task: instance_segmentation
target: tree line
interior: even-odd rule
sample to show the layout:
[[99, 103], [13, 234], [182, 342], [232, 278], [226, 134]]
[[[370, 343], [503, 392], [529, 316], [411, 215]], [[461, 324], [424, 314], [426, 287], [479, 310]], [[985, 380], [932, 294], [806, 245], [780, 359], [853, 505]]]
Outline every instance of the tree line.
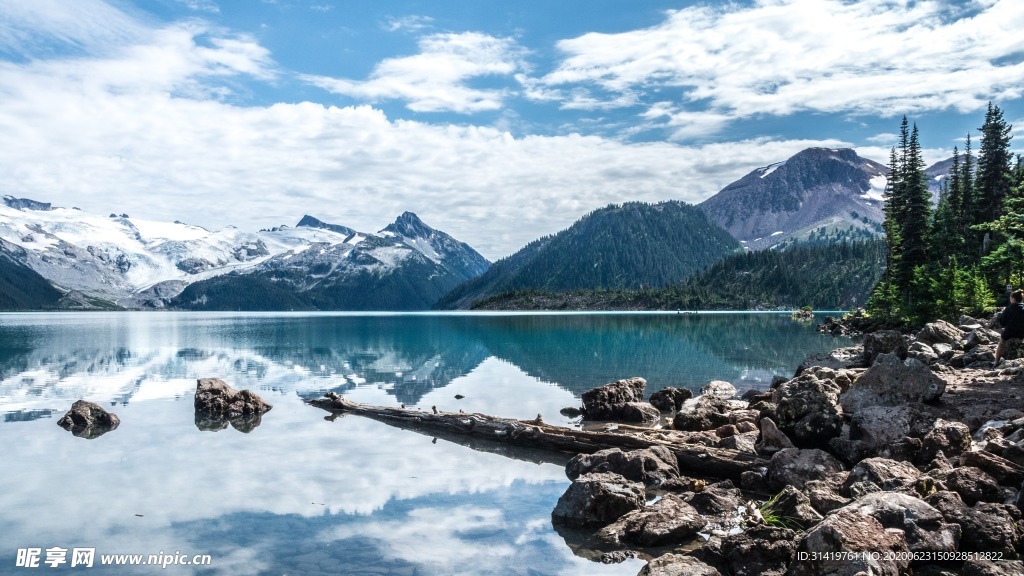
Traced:
[[910, 126], [906, 117], [901, 120], [899, 144], [891, 149], [885, 199], [886, 257], [884, 271], [867, 305], [868, 312], [883, 324], [894, 326], [916, 325], [941, 317], [955, 321], [961, 313], [980, 314], [1005, 300], [1008, 286], [1019, 287], [1024, 280], [1024, 157], [1011, 153], [1012, 126], [1006, 122], [999, 106], [989, 103], [980, 134], [980, 145], [977, 157], [973, 153], [971, 135], [967, 135], [964, 150], [954, 147], [950, 175], [942, 181], [938, 204], [933, 209], [922, 157], [917, 124]]

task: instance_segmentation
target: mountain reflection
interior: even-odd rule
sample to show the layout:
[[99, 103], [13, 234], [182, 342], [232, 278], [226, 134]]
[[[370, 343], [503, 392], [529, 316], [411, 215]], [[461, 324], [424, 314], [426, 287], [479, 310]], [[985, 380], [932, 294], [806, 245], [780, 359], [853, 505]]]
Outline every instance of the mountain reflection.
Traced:
[[0, 327], [0, 408], [7, 421], [48, 417], [74, 399], [87, 398], [116, 405], [144, 398], [185, 396], [193, 390], [195, 377], [217, 376], [237, 387], [294, 392], [309, 397], [331, 390], [343, 392], [369, 387], [382, 390], [397, 403], [418, 405], [425, 396], [474, 371], [490, 357], [508, 362], [530, 377], [556, 385], [576, 395], [592, 387], [623, 377], [644, 376], [649, 382], [648, 393], [666, 386], [697, 388], [713, 379], [729, 380], [739, 388], [767, 386], [773, 374], [789, 375], [805, 355], [845, 345], [847, 341], [817, 334], [812, 329], [777, 314], [590, 315], [246, 315], [125, 313], [115, 314], [6, 315]]

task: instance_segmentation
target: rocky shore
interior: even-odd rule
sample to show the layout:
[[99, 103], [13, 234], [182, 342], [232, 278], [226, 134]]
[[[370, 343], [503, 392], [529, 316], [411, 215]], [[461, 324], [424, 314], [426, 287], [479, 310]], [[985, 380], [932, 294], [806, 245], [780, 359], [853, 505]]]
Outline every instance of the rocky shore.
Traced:
[[807, 360], [792, 378], [777, 377], [768, 391], [749, 391], [738, 397], [729, 383], [711, 383], [694, 399], [687, 390], [662, 389], [644, 401], [644, 380], [638, 377], [608, 384], [583, 395], [583, 418], [612, 431], [609, 420], [650, 425], [660, 421], [665, 435], [685, 435], [688, 442], [759, 457], [768, 465], [743, 471], [738, 480], [716, 480], [696, 466], [682, 466], [673, 451], [657, 447], [636, 450], [608, 449], [572, 457], [565, 470], [572, 483], [551, 513], [554, 525], [580, 543], [575, 551], [611, 563], [635, 556], [649, 561], [640, 575], [661, 576], [689, 574], [722, 575], [1024, 575], [1022, 511], [1024, 499], [1024, 345], [1013, 346], [1007, 360], [994, 367], [994, 349], [999, 339], [990, 322], [964, 317], [958, 325], [936, 321], [913, 335], [884, 330], [864, 334], [863, 344]]

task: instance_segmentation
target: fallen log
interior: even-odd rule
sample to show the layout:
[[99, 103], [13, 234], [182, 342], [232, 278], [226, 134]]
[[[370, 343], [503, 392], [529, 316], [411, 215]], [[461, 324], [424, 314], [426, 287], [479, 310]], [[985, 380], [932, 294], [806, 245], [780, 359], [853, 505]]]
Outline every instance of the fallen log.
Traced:
[[[310, 404], [336, 414], [353, 414], [366, 417], [405, 429], [442, 436], [467, 436], [481, 439], [489, 444], [495, 443], [550, 451], [572, 455], [614, 448], [629, 450], [665, 446], [675, 453], [682, 473], [688, 476], [737, 480], [743, 472], [764, 469], [769, 461], [756, 455], [729, 449], [711, 447], [688, 442], [693, 433], [668, 430], [620, 426], [617, 430], [601, 431], [572, 429], [546, 424], [538, 420], [521, 420], [502, 418], [476, 413], [429, 412], [424, 410], [366, 405], [354, 402], [331, 391], [324, 398], [309, 400]], [[496, 452], [500, 451], [483, 447], [485, 451]]]

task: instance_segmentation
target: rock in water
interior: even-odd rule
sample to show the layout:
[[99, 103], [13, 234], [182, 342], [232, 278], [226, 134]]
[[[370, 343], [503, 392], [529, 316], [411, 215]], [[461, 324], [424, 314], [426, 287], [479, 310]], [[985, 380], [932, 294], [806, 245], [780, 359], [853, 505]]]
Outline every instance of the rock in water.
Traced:
[[58, 421], [58, 425], [71, 432], [76, 436], [88, 439], [93, 439], [117, 428], [120, 422], [119, 418], [114, 414], [107, 411], [98, 404], [78, 399], [73, 405], [69, 411]]
[[260, 424], [262, 414], [270, 410], [272, 406], [255, 393], [249, 390], [237, 391], [218, 378], [202, 378], [197, 380], [197, 387], [194, 401], [196, 425], [200, 430], [215, 431], [225, 428], [229, 423], [241, 432], [249, 432]]
[[[634, 421], [642, 421], [651, 417], [658, 411], [652, 407], [653, 413], [647, 414], [633, 403], [642, 403], [646, 380], [639, 377], [627, 378], [585, 392], [582, 396], [584, 418], [588, 420], [623, 420], [625, 415], [642, 418]], [[659, 413], [656, 418], [661, 418]]]
[[642, 484], [630, 481], [618, 474], [610, 473], [590, 473], [579, 476], [559, 499], [552, 513], [553, 520], [564, 525], [579, 527], [590, 526], [603, 526], [615, 521], [626, 513], [644, 508], [646, 492]]

